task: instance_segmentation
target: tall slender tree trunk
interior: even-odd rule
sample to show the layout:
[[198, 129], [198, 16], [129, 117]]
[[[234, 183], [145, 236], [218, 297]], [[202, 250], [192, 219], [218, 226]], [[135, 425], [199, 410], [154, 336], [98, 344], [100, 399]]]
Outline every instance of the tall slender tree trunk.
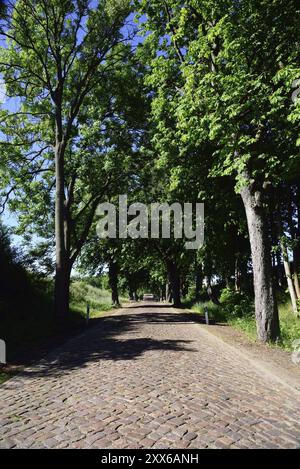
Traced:
[[215, 294], [212, 287], [211, 279], [211, 275], [207, 275], [206, 277], [207, 291], [208, 296], [211, 302], [212, 301], [214, 304], [219, 305], [220, 305], [220, 302], [218, 298]]
[[56, 183], [55, 208], [55, 229], [56, 251], [56, 263], [55, 286], [55, 312], [58, 318], [62, 319], [67, 317], [69, 309], [69, 291], [71, 268], [66, 247], [65, 232], [65, 212], [64, 171], [64, 159], [62, 145], [61, 141], [58, 141], [55, 148], [55, 161]]
[[236, 292], [240, 292], [241, 290], [241, 271], [240, 260], [239, 255], [237, 255], [235, 261], [235, 290]]
[[294, 286], [297, 298], [298, 301], [300, 298], [300, 286], [298, 274], [299, 269], [299, 265], [297, 261], [296, 262], [295, 253], [294, 256], [294, 271], [293, 278]]
[[129, 293], [129, 300], [133, 301], [134, 299], [134, 286], [131, 275], [129, 274], [127, 274], [127, 281]]
[[200, 300], [200, 296], [203, 283], [203, 277], [202, 264], [198, 265], [196, 263], [196, 267], [195, 286], [195, 293], [196, 301], [198, 301]]
[[282, 262], [280, 250], [278, 249], [276, 252], [276, 270], [278, 278], [278, 283], [279, 287], [283, 287], [284, 283], [284, 278]]
[[[283, 285], [282, 284], [281, 273], [280, 271], [281, 267], [281, 262], [280, 253], [278, 249], [275, 251], [273, 250], [271, 254], [272, 267], [273, 275], [273, 280], [274, 288], [278, 288]], [[271, 239], [271, 243], [272, 247], [278, 247], [278, 240], [276, 223], [275, 221], [273, 212], [275, 212], [275, 204], [273, 203], [271, 208], [270, 209], [270, 225]]]
[[134, 300], [134, 292], [132, 288], [129, 288], [129, 300], [132, 301]]
[[167, 263], [168, 274], [171, 288], [172, 291], [173, 305], [180, 308], [182, 305], [181, 306], [180, 281], [180, 277], [179, 273], [178, 268], [175, 262], [168, 260]]
[[65, 266], [56, 273], [55, 282], [55, 307], [56, 313], [59, 318], [64, 319], [68, 316], [69, 311], [70, 289], [70, 281], [71, 269], [69, 266]]
[[293, 237], [296, 242], [296, 246], [293, 250], [293, 259], [294, 273], [293, 277], [295, 290], [296, 291], [297, 299], [300, 299], [300, 287], [298, 273], [299, 275], [300, 259], [300, 184], [297, 184], [296, 190], [295, 201], [296, 208], [297, 212], [297, 225], [294, 232]]
[[283, 258], [284, 268], [287, 281], [288, 288], [290, 296], [292, 307], [294, 314], [297, 314], [297, 300], [296, 293], [294, 287], [293, 278], [292, 273], [290, 267], [290, 262], [289, 262], [287, 249], [283, 241], [281, 241], [281, 247]]
[[[297, 315], [297, 298], [293, 278], [293, 274], [291, 268], [288, 253], [288, 249], [284, 237], [283, 223], [281, 217], [280, 207], [279, 206], [278, 213], [277, 230], [282, 254], [284, 269], [285, 274], [289, 293], [293, 312]], [[293, 222], [290, 218], [290, 229], [292, 238], [294, 237], [293, 228]]]
[[283, 260], [284, 269], [288, 287], [288, 289], [293, 311], [295, 315], [297, 312], [297, 299], [295, 290], [294, 286], [293, 277], [288, 256], [288, 252], [287, 247], [283, 238], [284, 233], [283, 232], [282, 224], [281, 223], [280, 217], [279, 215], [278, 228], [278, 235], [280, 240], [280, 244]]
[[170, 303], [171, 303], [172, 299], [172, 292], [170, 283], [169, 278], [166, 283], [166, 301]]
[[277, 304], [273, 284], [271, 258], [271, 251], [268, 236], [268, 227], [265, 210], [262, 199], [262, 190], [254, 190], [253, 184], [250, 184], [250, 178], [248, 173], [243, 174], [249, 184], [241, 189], [241, 194], [246, 213], [251, 249], [254, 281], [255, 303], [255, 312], [257, 328], [257, 334], [260, 341], [264, 343], [278, 339], [280, 335], [279, 321]]
[[162, 285], [160, 289], [160, 301], [165, 301], [166, 299], [166, 285]]
[[120, 305], [119, 304], [118, 285], [118, 266], [116, 262], [112, 260], [109, 264], [109, 283], [111, 290], [112, 304], [116, 306]]

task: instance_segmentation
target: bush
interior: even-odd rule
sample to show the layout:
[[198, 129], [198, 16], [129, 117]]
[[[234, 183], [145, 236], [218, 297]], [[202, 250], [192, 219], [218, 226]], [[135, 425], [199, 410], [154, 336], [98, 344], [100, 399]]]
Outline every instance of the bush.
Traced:
[[[251, 339], [255, 340], [257, 336], [256, 333], [256, 323], [255, 319], [253, 299], [245, 293], [236, 292], [228, 287], [222, 290], [220, 298], [221, 303], [220, 307], [210, 301], [208, 302], [197, 303], [192, 306], [192, 310], [204, 314], [206, 308], [210, 318], [222, 322], [226, 322], [232, 326], [246, 333]], [[300, 318], [295, 316], [292, 312], [289, 297], [285, 294], [279, 292], [278, 298], [281, 334], [281, 338], [277, 345], [289, 351], [293, 351], [293, 342], [300, 338]]]
[[88, 292], [88, 285], [82, 282], [76, 281], [71, 283], [70, 288], [70, 301], [76, 303], [84, 303], [86, 300]]
[[226, 316], [230, 319], [232, 317], [237, 318], [250, 317], [254, 317], [254, 307], [253, 300], [246, 294], [242, 292], [237, 292], [229, 288], [224, 288], [221, 292], [220, 300]]
[[293, 341], [300, 339], [300, 318], [295, 316], [292, 311], [290, 299], [286, 297], [284, 302], [279, 305], [280, 325], [281, 331], [281, 345], [286, 349], [292, 351], [293, 349]]
[[99, 289], [103, 288], [102, 281], [102, 277], [89, 277], [84, 279], [85, 283], [86, 283], [91, 286]]

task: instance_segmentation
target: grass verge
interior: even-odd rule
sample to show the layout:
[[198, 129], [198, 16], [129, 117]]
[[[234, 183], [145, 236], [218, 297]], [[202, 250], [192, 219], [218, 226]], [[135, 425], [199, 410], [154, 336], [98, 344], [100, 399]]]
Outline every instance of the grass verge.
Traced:
[[[191, 308], [192, 311], [202, 314], [207, 310], [210, 318], [218, 322], [225, 323], [245, 333], [250, 340], [255, 341], [257, 338], [255, 316], [247, 311], [245, 315], [233, 315], [225, 301], [219, 306], [210, 301], [208, 302], [198, 303], [194, 304]], [[273, 345], [289, 351], [293, 351], [293, 341], [300, 339], [300, 318], [295, 316], [292, 312], [289, 300], [285, 300], [278, 305], [279, 313], [281, 333], [281, 339], [277, 343]]]

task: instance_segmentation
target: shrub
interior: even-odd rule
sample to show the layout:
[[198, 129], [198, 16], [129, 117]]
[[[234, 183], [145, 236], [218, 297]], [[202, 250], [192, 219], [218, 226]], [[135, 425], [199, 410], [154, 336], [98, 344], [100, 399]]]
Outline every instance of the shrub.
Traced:
[[88, 287], [85, 283], [77, 281], [71, 283], [70, 288], [70, 301], [76, 303], [81, 303], [85, 302], [87, 297], [88, 291]]
[[225, 311], [225, 315], [230, 319], [230, 317], [242, 318], [243, 317], [249, 317], [254, 315], [254, 307], [253, 300], [245, 293], [241, 292], [237, 292], [229, 288], [224, 288], [221, 292], [220, 300], [222, 305], [222, 307]]
[[89, 277], [84, 279], [84, 281], [89, 285], [96, 288], [101, 289], [102, 287], [102, 278], [100, 277]]

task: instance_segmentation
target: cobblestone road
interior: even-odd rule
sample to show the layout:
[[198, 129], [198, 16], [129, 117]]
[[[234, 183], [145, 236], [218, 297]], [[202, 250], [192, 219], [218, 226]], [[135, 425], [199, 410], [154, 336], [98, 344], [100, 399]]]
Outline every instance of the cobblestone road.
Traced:
[[97, 325], [84, 334], [71, 340], [51, 354], [44, 360], [1, 386], [0, 415], [0, 447], [43, 448], [271, 448], [300, 448], [300, 399], [299, 395], [256, 369], [247, 359], [215, 337], [203, 331], [187, 314], [179, 313], [169, 307], [157, 304], [132, 307], [101, 319]]

